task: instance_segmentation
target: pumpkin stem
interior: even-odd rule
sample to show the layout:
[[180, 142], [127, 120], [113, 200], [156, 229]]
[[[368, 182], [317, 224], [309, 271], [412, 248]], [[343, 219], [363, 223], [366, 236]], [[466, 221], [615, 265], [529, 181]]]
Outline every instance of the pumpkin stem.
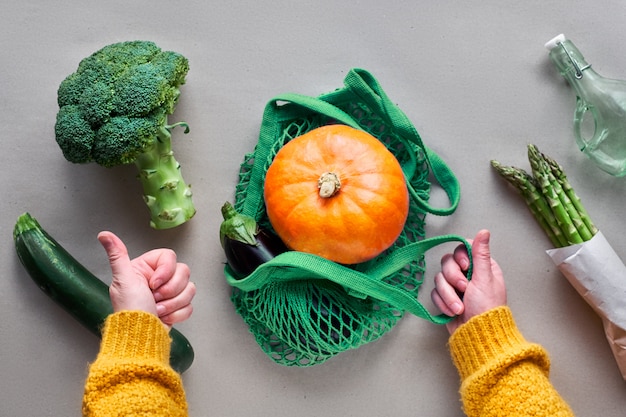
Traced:
[[336, 194], [339, 190], [341, 186], [341, 182], [336, 174], [331, 172], [324, 172], [318, 180], [318, 185], [319, 193], [320, 197], [325, 198], [329, 198]]

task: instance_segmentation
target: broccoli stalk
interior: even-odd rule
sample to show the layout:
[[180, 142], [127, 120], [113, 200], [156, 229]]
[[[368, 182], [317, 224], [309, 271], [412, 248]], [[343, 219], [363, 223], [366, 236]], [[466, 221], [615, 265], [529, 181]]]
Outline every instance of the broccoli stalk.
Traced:
[[160, 128], [157, 134], [157, 139], [152, 147], [139, 155], [135, 160], [135, 164], [139, 170], [139, 179], [143, 186], [145, 201], [152, 214], [151, 226], [157, 229], [163, 229], [175, 226], [185, 222], [194, 215], [195, 210], [191, 200], [192, 193], [190, 187], [185, 185], [180, 172], [180, 165], [174, 157], [171, 148], [171, 129], [178, 125], [185, 126], [185, 133], [189, 132], [187, 125], [182, 123], [177, 124]]
[[76, 72], [68, 76], [60, 85], [58, 91], [59, 108], [55, 128], [56, 140], [67, 160], [74, 163], [94, 162], [106, 167], [134, 163], [139, 171], [138, 177], [143, 186], [144, 199], [151, 213], [151, 226], [157, 230], [175, 227], [191, 219], [195, 213], [190, 186], [186, 184], [181, 174], [180, 166], [174, 157], [171, 144], [171, 130], [177, 126], [185, 126], [185, 134], [189, 130], [187, 124], [183, 122], [168, 124], [168, 116], [174, 112], [180, 93], [180, 85], [184, 84], [189, 67], [187, 59], [178, 53], [162, 50], [153, 43], [146, 41], [132, 41], [108, 45], [81, 61]]

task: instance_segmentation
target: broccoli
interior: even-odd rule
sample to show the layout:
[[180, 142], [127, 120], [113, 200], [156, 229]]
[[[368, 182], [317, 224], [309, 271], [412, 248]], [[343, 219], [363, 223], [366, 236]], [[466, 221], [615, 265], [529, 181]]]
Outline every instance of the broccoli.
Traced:
[[105, 167], [134, 163], [140, 171], [138, 177], [143, 186], [144, 198], [151, 214], [151, 226], [156, 229], [164, 229], [177, 226], [191, 219], [195, 213], [190, 186], [186, 184], [182, 177], [179, 164], [174, 158], [171, 146], [171, 130], [177, 126], [184, 126], [186, 134], [189, 129], [185, 122], [168, 125], [168, 116], [174, 112], [180, 93], [179, 87], [184, 83], [189, 67], [187, 58], [175, 52], [163, 51], [151, 41], [129, 41], [108, 45], [81, 61], [76, 71], [63, 80], [58, 89], [58, 100], [59, 110], [56, 117], [55, 132], [56, 140], [67, 160], [74, 163], [94, 162]]

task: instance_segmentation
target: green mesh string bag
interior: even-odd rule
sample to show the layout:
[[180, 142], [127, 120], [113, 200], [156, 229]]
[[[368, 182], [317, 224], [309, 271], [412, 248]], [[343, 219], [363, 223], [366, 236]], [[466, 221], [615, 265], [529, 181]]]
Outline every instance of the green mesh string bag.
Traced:
[[[234, 288], [231, 298], [237, 312], [247, 324], [262, 350], [279, 365], [304, 367], [319, 364], [340, 353], [373, 341], [390, 331], [407, 312], [438, 324], [446, 323], [450, 318], [442, 315], [433, 315], [418, 301], [418, 291], [424, 279], [426, 251], [442, 243], [456, 241], [469, 246], [463, 238], [455, 235], [446, 235], [427, 238], [425, 234], [425, 219], [427, 214], [450, 215], [456, 210], [460, 197], [459, 183], [451, 170], [438, 155], [424, 145], [417, 131], [404, 113], [388, 98], [375, 78], [363, 69], [352, 69], [346, 76], [343, 87], [318, 97], [295, 94], [284, 94], [271, 99], [265, 108], [258, 142], [253, 152], [246, 155], [241, 166], [235, 194], [235, 208], [238, 212], [255, 218], [261, 227], [272, 230], [265, 209], [263, 194], [265, 173], [279, 149], [290, 140], [325, 124], [340, 123], [366, 131], [381, 141], [396, 157], [403, 168], [411, 198], [409, 213], [404, 229], [394, 245], [374, 259], [361, 264], [345, 266], [311, 254], [294, 251], [286, 252], [263, 264], [247, 277], [238, 280], [227, 264], [224, 270], [227, 282]], [[430, 177], [446, 191], [450, 205], [438, 209], [429, 204], [431, 186]]]

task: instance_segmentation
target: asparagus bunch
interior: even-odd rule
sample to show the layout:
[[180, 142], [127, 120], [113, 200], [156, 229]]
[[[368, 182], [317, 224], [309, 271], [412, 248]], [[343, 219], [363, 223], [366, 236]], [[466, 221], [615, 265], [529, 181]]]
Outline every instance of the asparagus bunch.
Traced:
[[570, 183], [561, 166], [552, 158], [540, 152], [535, 145], [529, 144], [528, 149], [528, 156], [532, 174], [520, 168], [503, 165], [492, 159], [491, 164], [501, 176], [519, 191], [534, 217], [545, 232], [555, 247], [563, 247], [588, 241], [596, 234], [597, 230]]

